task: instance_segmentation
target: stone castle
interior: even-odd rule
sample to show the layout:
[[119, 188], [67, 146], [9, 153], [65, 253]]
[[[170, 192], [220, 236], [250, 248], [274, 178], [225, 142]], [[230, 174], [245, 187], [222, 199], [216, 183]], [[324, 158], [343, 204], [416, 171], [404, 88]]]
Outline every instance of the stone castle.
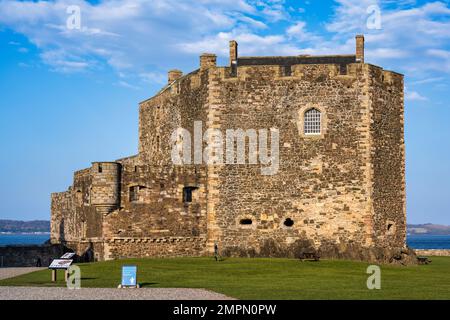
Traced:
[[[367, 260], [391, 260], [405, 253], [406, 228], [404, 126], [404, 83], [402, 75], [364, 62], [364, 36], [356, 36], [356, 55], [238, 57], [238, 44], [231, 40], [229, 66], [217, 67], [215, 54], [203, 54], [200, 58], [200, 68], [186, 75], [178, 70], [169, 71], [167, 84], [157, 95], [139, 104], [139, 154], [111, 162], [94, 162], [90, 168], [75, 172], [73, 184], [66, 192], [52, 194], [51, 239], [52, 244], [62, 244], [81, 255], [88, 249], [93, 251], [96, 261], [132, 257], [203, 256], [213, 254], [216, 242], [222, 256], [277, 256], [294, 257], [301, 250], [318, 250], [323, 257], [336, 257]], [[201, 121], [204, 128], [254, 130], [270, 128], [279, 128], [279, 171], [273, 175], [262, 175], [259, 164], [174, 164], [171, 157], [173, 146], [171, 135], [178, 128], [185, 128], [194, 135], [194, 121]]]

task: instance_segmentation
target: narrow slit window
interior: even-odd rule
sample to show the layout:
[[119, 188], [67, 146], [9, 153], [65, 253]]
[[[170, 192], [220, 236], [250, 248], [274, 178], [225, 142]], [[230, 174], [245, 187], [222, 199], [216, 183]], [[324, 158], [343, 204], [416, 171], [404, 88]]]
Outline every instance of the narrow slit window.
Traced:
[[314, 108], [305, 112], [304, 117], [304, 131], [305, 135], [320, 135], [321, 133], [321, 112]]
[[240, 225], [249, 226], [253, 224], [253, 223], [252, 219], [245, 218], [247, 219], [241, 219], [240, 221]]
[[285, 66], [283, 66], [283, 74], [285, 77], [289, 77], [292, 76], [292, 67], [289, 65]]

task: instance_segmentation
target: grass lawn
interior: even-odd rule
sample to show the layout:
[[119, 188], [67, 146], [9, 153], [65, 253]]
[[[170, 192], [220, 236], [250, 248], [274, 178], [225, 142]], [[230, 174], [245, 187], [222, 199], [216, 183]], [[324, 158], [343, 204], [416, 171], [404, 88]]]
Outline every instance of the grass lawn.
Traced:
[[[361, 262], [323, 260], [319, 262], [302, 262], [290, 259], [259, 259], [229, 258], [217, 263], [211, 258], [136, 259], [101, 262], [89, 264], [80, 264], [82, 277], [81, 283], [82, 287], [117, 287], [121, 278], [121, 265], [138, 265], [138, 281], [143, 287], [154, 288], [158, 287], [205, 288], [240, 299], [450, 299], [450, 257], [433, 257], [431, 265], [405, 267], [381, 265], [382, 290], [367, 290], [366, 283], [368, 276], [366, 269], [369, 264]], [[0, 286], [65, 286], [62, 270], [58, 275], [58, 283], [51, 283], [51, 270], [44, 270], [0, 281]]]

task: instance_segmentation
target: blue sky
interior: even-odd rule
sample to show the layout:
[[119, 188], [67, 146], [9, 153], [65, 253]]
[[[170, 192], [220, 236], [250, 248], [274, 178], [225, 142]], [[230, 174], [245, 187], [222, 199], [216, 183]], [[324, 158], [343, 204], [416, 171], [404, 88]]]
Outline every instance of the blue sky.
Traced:
[[[166, 82], [166, 71], [175, 67], [188, 72], [198, 67], [198, 56], [204, 51], [218, 54], [220, 64], [226, 64], [229, 40], [237, 39], [241, 55], [284, 55], [354, 53], [354, 34], [366, 34], [366, 61], [406, 74], [406, 150], [408, 223], [434, 222], [450, 225], [450, 108], [449, 104], [450, 66], [450, 2], [351, 0], [326, 1], [236, 0], [221, 1], [217, 0], [87, 1], [0, 1], [0, 138], [2, 153], [0, 160], [0, 219], [49, 219], [50, 192], [65, 190], [73, 181], [72, 171], [90, 166], [90, 161], [107, 161], [137, 153], [138, 127], [137, 103], [151, 96]], [[79, 5], [81, 16], [80, 29], [67, 29], [66, 22], [69, 16], [66, 9], [72, 5]], [[366, 11], [374, 4], [381, 10], [381, 29], [369, 28], [373, 13]]]

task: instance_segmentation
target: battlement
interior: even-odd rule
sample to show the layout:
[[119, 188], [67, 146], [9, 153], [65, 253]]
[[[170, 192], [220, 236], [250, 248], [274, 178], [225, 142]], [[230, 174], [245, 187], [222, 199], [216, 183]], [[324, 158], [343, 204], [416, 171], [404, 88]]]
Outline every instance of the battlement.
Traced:
[[327, 55], [269, 56], [238, 56], [238, 43], [232, 39], [229, 44], [230, 55], [229, 60], [229, 66], [216, 66], [216, 55], [209, 53], [205, 53], [200, 56], [200, 68], [184, 76], [180, 70], [171, 70], [168, 75], [169, 83], [154, 96], [140, 103], [143, 104], [152, 100], [157, 106], [171, 96], [180, 94], [185, 90], [189, 91], [197, 89], [205, 85], [210, 81], [208, 77], [201, 76], [207, 73], [214, 72], [219, 75], [220, 80], [229, 82], [238, 81], [245, 81], [255, 78], [273, 80], [315, 81], [319, 78], [324, 79], [336, 79], [344, 82], [351, 78], [355, 79], [367, 72], [386, 85], [403, 85], [403, 75], [369, 64], [365, 63], [365, 47], [363, 35], [356, 35], [355, 54]]
[[[364, 36], [358, 35], [356, 38], [356, 54], [340, 55], [325, 55], [315, 56], [309, 55], [287, 56], [260, 56], [238, 57], [237, 50], [237, 44], [234, 40], [230, 42], [230, 61], [236, 61], [236, 67], [249, 66], [265, 66], [274, 65], [281, 66], [285, 68], [288, 68], [294, 65], [311, 64], [317, 65], [322, 64], [329, 64], [341, 66], [341, 69], [345, 69], [348, 64], [364, 62]], [[232, 62], [231, 62], [229, 67], [233, 67]]]
[[[181, 84], [188, 80], [190, 84], [189, 89], [195, 89], [200, 87], [206, 79], [201, 79], [201, 74], [208, 72], [211, 69], [220, 69], [221, 79], [246, 79], [250, 68], [258, 68], [263, 67], [276, 78], [285, 77], [302, 78], [302, 69], [317, 70], [327, 70], [328, 67], [330, 76], [339, 75], [355, 74], [350, 72], [356, 68], [350, 70], [349, 66], [353, 64], [364, 64], [364, 36], [358, 35], [356, 38], [356, 47], [355, 54], [337, 55], [319, 55], [315, 56], [309, 55], [287, 56], [257, 56], [239, 57], [238, 52], [238, 43], [233, 40], [229, 42], [230, 49], [229, 66], [217, 66], [217, 55], [210, 53], [203, 53], [200, 57], [200, 64], [199, 69], [185, 75], [178, 69], [168, 71], [168, 84], [163, 88], [154, 96], [139, 103], [143, 104], [161, 95], [167, 95], [180, 94], [183, 87]], [[311, 66], [311, 68], [302, 68], [302, 66]], [[305, 80], [309, 77], [303, 77]]]
[[352, 63], [356, 63], [356, 55], [332, 55], [316, 56], [302, 55], [300, 56], [268, 56], [242, 57], [238, 58], [238, 66], [270, 65], [289, 66], [303, 64], [331, 64], [346, 65]]

